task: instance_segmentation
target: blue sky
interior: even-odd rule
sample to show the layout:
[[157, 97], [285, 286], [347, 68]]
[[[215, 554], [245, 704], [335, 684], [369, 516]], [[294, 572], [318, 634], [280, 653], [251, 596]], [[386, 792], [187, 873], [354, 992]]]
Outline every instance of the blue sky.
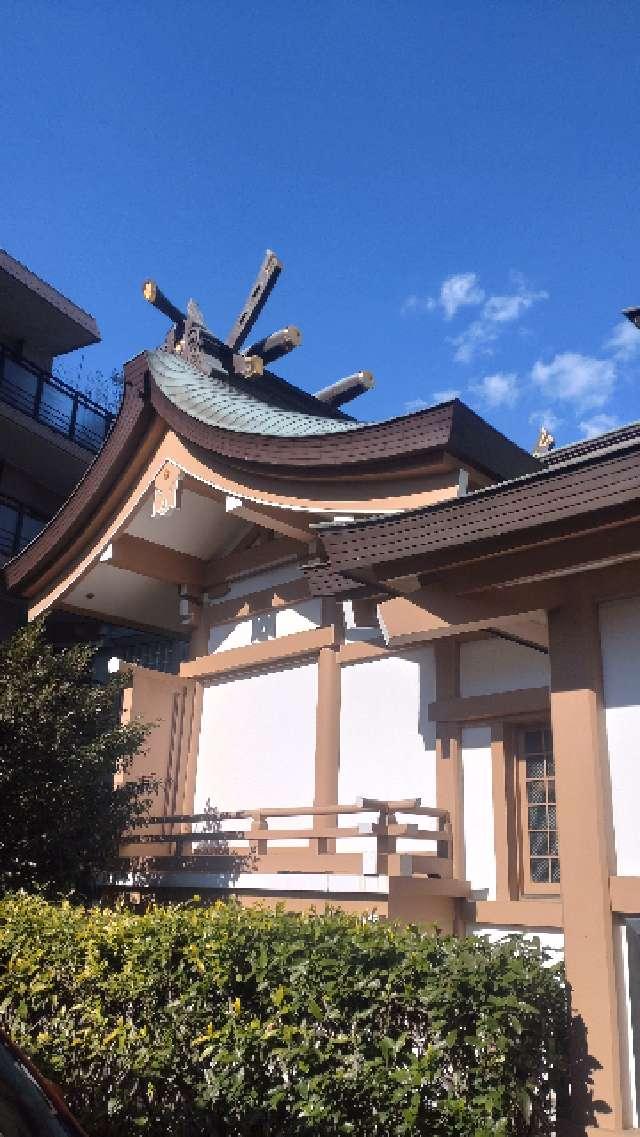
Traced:
[[[378, 386], [352, 408], [372, 420], [428, 405], [453, 391], [529, 449], [544, 419], [562, 443], [640, 416], [640, 333], [620, 321], [620, 308], [640, 303], [639, 108], [640, 39], [637, 4], [629, 0], [383, 0], [141, 1], [89, 4], [65, 0], [3, 0], [2, 37], [0, 244], [97, 316], [104, 343], [86, 352], [85, 368], [108, 370], [161, 339], [167, 323], [141, 300], [140, 281], [151, 275], [179, 305], [196, 296], [214, 330], [226, 335], [267, 246], [278, 252], [286, 268], [256, 333], [294, 323], [303, 330], [303, 345], [281, 364], [282, 374], [312, 391], [361, 367], [374, 371]], [[70, 357], [64, 371], [72, 379], [77, 363]]]

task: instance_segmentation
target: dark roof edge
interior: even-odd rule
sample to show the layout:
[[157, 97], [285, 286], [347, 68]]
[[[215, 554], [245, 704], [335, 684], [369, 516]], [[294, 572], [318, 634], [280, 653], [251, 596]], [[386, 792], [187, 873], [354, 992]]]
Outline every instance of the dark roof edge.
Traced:
[[604, 448], [568, 456], [552, 465], [545, 465], [533, 471], [484, 487], [457, 498], [443, 500], [427, 506], [419, 506], [414, 509], [392, 514], [379, 514], [347, 524], [321, 524], [315, 527], [325, 535], [329, 535], [333, 532], [342, 533], [386, 522], [393, 523], [422, 514], [431, 515], [453, 507], [464, 509], [465, 505], [482, 497], [503, 495], [524, 484], [546, 481], [571, 469], [590, 466], [604, 461], [613, 455], [640, 447], [640, 423], [637, 428], [628, 438]]
[[621, 443], [632, 442], [640, 437], [640, 422], [634, 422], [589, 439], [585, 439], [550, 451], [540, 459], [543, 465], [552, 466], [584, 456], [611, 450], [619, 447]]
[[4, 271], [18, 282], [40, 297], [66, 317], [82, 328], [97, 343], [101, 338], [99, 329], [94, 316], [84, 310], [51, 285], [42, 279], [4, 250], [0, 248], [0, 270]]

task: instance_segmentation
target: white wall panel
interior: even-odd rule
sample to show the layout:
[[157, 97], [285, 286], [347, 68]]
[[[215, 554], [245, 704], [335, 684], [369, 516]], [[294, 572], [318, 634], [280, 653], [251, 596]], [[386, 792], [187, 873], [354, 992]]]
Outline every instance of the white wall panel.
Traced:
[[490, 900], [496, 898], [496, 863], [495, 858], [491, 747], [491, 732], [489, 726], [463, 728], [462, 735], [463, 797], [464, 809], [464, 828], [466, 879], [470, 882], [473, 891]]
[[[339, 802], [352, 804], [360, 795], [384, 799], [420, 797], [424, 805], [436, 805], [435, 758], [435, 726], [427, 719], [428, 703], [435, 699], [435, 670], [433, 649], [429, 647], [418, 651], [343, 667], [341, 674], [341, 746], [339, 780]], [[344, 852], [349, 848], [368, 848], [372, 843], [355, 839], [338, 842]], [[399, 841], [398, 848], [413, 848], [416, 843]], [[341, 824], [354, 824], [348, 819], [342, 819]]]
[[293, 562], [246, 575], [230, 583], [228, 590], [225, 594], [224, 600], [235, 598], [287, 582], [300, 579], [303, 575], [297, 563]]
[[489, 694], [530, 687], [541, 687], [549, 684], [549, 662], [546, 653], [496, 636], [485, 640], [476, 640], [463, 643], [460, 648], [460, 692], [462, 697]]
[[313, 629], [321, 626], [322, 616], [321, 600], [311, 599], [291, 607], [271, 610], [243, 620], [230, 622], [212, 627], [210, 632], [208, 649], [211, 654], [278, 638], [282, 636]]
[[523, 935], [526, 940], [539, 939], [542, 948], [548, 951], [552, 955], [551, 964], [564, 959], [564, 932], [548, 929], [535, 929], [499, 927], [484, 925], [473, 925], [468, 928], [469, 934], [486, 937], [492, 944], [510, 935]]
[[608, 745], [617, 868], [618, 875], [640, 875], [640, 829], [638, 825], [638, 800], [640, 792], [640, 599], [627, 599], [603, 604], [600, 608], [600, 616], [606, 729]]
[[209, 799], [216, 808], [227, 810], [265, 806], [313, 805], [315, 773], [315, 732], [317, 689], [317, 666], [315, 662], [272, 671], [249, 674], [209, 685], [204, 692], [196, 783], [195, 812], [201, 811]]
[[621, 1042], [622, 1058], [627, 1074], [625, 1090], [625, 1105], [626, 1111], [625, 1126], [637, 1127], [639, 1123], [640, 1069], [640, 919], [622, 920], [619, 925], [613, 926], [618, 957], [619, 977], [621, 988]]

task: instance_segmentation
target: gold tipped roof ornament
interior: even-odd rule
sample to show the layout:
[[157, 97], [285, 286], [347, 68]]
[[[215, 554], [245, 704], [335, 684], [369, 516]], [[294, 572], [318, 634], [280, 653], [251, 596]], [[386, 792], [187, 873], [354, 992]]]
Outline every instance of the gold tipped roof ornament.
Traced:
[[[218, 337], [207, 326], [203, 313], [195, 300], [190, 299], [184, 313], [160, 289], [155, 280], [147, 279], [142, 283], [143, 298], [170, 319], [173, 325], [165, 337], [163, 349], [179, 356], [192, 367], [206, 376], [223, 373], [248, 380], [262, 376], [265, 367], [293, 351], [302, 341], [302, 332], [291, 324], [244, 347], [250, 332], [257, 321], [282, 271], [283, 265], [274, 252], [267, 250], [257, 276], [242, 308], [225, 340]], [[371, 372], [362, 370], [337, 382], [317, 393], [316, 399], [335, 410], [375, 385]]]
[[543, 423], [541, 427], [537, 441], [533, 451], [533, 456], [538, 457], [542, 457], [555, 447], [555, 438]]

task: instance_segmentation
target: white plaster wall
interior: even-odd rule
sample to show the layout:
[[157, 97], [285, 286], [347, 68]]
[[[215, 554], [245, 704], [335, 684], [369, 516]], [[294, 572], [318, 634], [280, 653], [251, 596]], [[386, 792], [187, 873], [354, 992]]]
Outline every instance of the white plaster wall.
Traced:
[[545, 653], [514, 642], [496, 637], [492, 637], [485, 640], [472, 640], [460, 646], [460, 692], [463, 697], [496, 693], [530, 687], [541, 687], [549, 684], [549, 660]]
[[632, 926], [640, 924], [639, 920], [623, 921], [614, 927], [618, 960], [620, 993], [621, 1055], [627, 1077], [625, 1091], [625, 1103], [626, 1111], [625, 1126], [634, 1127], [639, 1126], [638, 1091], [640, 1084], [640, 1026], [632, 1004], [632, 986], [634, 990], [634, 1001], [637, 1006], [637, 1000], [640, 993], [640, 964], [637, 942]]
[[[341, 674], [341, 709], [339, 795], [339, 803], [354, 803], [359, 796], [387, 799], [420, 797], [424, 805], [436, 805], [435, 745], [435, 726], [427, 719], [428, 703], [435, 699], [435, 669], [433, 648], [427, 647], [417, 651], [343, 667]], [[339, 850], [371, 848], [374, 842], [353, 838], [338, 842]], [[430, 846], [408, 841], [398, 841], [398, 849], [420, 848], [430, 852]], [[354, 825], [354, 819], [341, 818], [340, 825]], [[424, 827], [433, 828], [429, 819], [424, 819]]]
[[232, 599], [287, 582], [300, 579], [303, 575], [297, 563], [293, 562], [255, 573], [246, 575], [230, 583], [228, 591], [225, 593], [224, 600]]
[[492, 783], [491, 732], [488, 726], [464, 727], [462, 734], [463, 806], [466, 878], [471, 884], [472, 892], [482, 898], [491, 900], [496, 898], [496, 864], [494, 842], [494, 821]]
[[321, 600], [311, 599], [291, 607], [272, 610], [243, 620], [230, 622], [212, 627], [210, 632], [208, 648], [210, 654], [269, 640], [319, 627], [322, 621], [322, 609]]
[[468, 934], [482, 936], [494, 943], [510, 935], [523, 935], [526, 940], [530, 941], [535, 939], [539, 940], [542, 948], [552, 953], [552, 963], [564, 959], [564, 933], [556, 930], [548, 929], [535, 929], [499, 927], [484, 925], [473, 925], [468, 928]]
[[640, 599], [634, 598], [605, 603], [600, 608], [600, 620], [606, 729], [608, 745], [617, 868], [618, 875], [640, 875], [640, 829], [638, 825], [638, 799], [640, 792]]
[[[313, 662], [270, 671], [251, 673], [211, 684], [205, 688], [198, 756], [194, 812], [201, 812], [208, 801], [221, 810], [249, 809], [257, 807], [313, 805], [315, 774], [315, 734], [317, 687], [317, 664]], [[306, 826], [309, 821], [285, 820], [286, 828]], [[237, 823], [225, 827], [238, 828]]]

